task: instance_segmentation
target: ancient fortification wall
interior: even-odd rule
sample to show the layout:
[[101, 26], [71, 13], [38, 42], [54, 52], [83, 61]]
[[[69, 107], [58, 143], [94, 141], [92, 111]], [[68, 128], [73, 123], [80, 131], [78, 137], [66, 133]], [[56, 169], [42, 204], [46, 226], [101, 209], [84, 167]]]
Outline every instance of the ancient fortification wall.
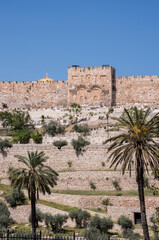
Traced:
[[31, 108], [36, 109], [45, 108], [49, 108], [57, 106], [66, 106], [67, 104], [67, 84], [62, 81], [56, 82], [58, 81], [48, 82], [32, 81], [34, 82], [0, 82], [0, 103], [5, 103], [10, 108], [27, 108], [27, 109]]
[[131, 76], [127, 77], [116, 77], [116, 103], [117, 105], [121, 105], [123, 106], [127, 104], [135, 104], [133, 103], [145, 104], [149, 105], [158, 104], [159, 100], [159, 77], [157, 76], [143, 76], [145, 77], [140, 76], [134, 77], [135, 76]]
[[47, 77], [38, 81], [28, 82], [0, 82], [0, 107], [6, 105], [10, 108], [29, 108], [36, 109], [49, 108], [57, 106], [67, 106], [74, 102], [81, 104], [90, 104], [96, 102], [101, 103], [101, 105], [110, 106], [120, 105], [118, 106], [132, 105], [135, 103], [151, 105], [154, 104], [158, 104], [159, 96], [158, 92], [159, 86], [159, 80], [158, 76], [130, 77], [122, 77], [120, 78], [115, 76], [115, 69], [108, 65], [104, 65], [101, 67], [86, 67], [86, 68], [75, 65], [68, 68], [68, 81], [55, 81]]

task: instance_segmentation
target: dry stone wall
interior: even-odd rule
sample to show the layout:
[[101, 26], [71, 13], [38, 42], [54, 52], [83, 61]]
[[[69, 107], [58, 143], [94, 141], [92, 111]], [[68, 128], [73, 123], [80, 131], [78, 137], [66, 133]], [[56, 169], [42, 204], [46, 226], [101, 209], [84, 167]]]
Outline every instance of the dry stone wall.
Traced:
[[[86, 149], [83, 153], [78, 156], [77, 156], [75, 151], [72, 146], [68, 146], [64, 147], [60, 150], [59, 150], [51, 144], [46, 145], [42, 144], [14, 144], [13, 148], [9, 149], [7, 153], [7, 158], [0, 154], [0, 161], [2, 165], [3, 163], [3, 172], [0, 174], [5, 175], [7, 171], [9, 165], [13, 165], [14, 166], [19, 167], [20, 165], [16, 157], [15, 159], [14, 155], [26, 155], [28, 150], [29, 151], [44, 151], [45, 153], [49, 158], [47, 162], [47, 164], [57, 171], [62, 170], [68, 168], [68, 161], [72, 161], [73, 166], [71, 167], [76, 169], [77, 170], [94, 170], [101, 169], [101, 162], [106, 162], [106, 147], [104, 146], [97, 146], [93, 145], [86, 147]], [[110, 163], [106, 163], [106, 168], [108, 168]]]

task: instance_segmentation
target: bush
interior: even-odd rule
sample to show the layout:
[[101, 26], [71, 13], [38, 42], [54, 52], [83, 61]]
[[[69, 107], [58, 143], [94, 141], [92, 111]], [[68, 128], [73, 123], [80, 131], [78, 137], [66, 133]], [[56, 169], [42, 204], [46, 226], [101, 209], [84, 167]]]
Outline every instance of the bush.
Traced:
[[24, 194], [23, 191], [17, 189], [13, 189], [12, 193], [9, 195], [5, 197], [6, 201], [10, 204], [11, 207], [16, 207], [18, 205], [26, 204], [26, 199]]
[[132, 220], [127, 217], [123, 215], [119, 217], [118, 220], [118, 224], [121, 226], [122, 230], [127, 231], [127, 229], [133, 229], [134, 228], [133, 225]]
[[90, 129], [89, 129], [87, 124], [79, 125], [75, 124], [73, 127], [73, 131], [80, 133], [83, 133], [85, 135], [89, 133], [90, 131]]
[[54, 146], [55, 146], [59, 149], [61, 149], [61, 147], [68, 145], [68, 142], [65, 140], [57, 140], [53, 142]]
[[4, 139], [0, 139], [0, 149], [3, 153], [5, 150], [5, 149], [10, 148], [12, 147], [12, 143], [7, 139], [2, 140]]
[[[39, 226], [39, 222], [43, 222], [44, 218], [44, 215], [41, 211], [41, 210], [37, 208], [36, 211], [36, 215], [35, 224], [37, 228]], [[31, 224], [32, 218], [32, 216], [30, 212], [29, 218], [30, 219], [28, 219]]]
[[0, 201], [0, 227], [1, 231], [3, 229], [9, 228], [8, 227], [11, 222], [10, 213], [8, 209], [6, 204], [5, 203]]
[[30, 140], [32, 135], [32, 130], [28, 129], [23, 129], [25, 130], [16, 130], [11, 132], [11, 136], [12, 136], [14, 144], [15, 143], [25, 144], [29, 143]]
[[67, 222], [68, 216], [66, 215], [61, 214], [57, 214], [53, 216], [52, 214], [48, 213], [46, 213], [44, 217], [46, 226], [49, 226], [50, 225], [52, 229], [53, 232], [57, 232], [61, 229], [63, 224]]
[[108, 113], [106, 114], [112, 114], [114, 111], [113, 107], [112, 107], [108, 109]]
[[108, 198], [107, 198], [103, 200], [102, 203], [105, 207], [106, 212], [107, 211], [107, 207], [110, 203], [110, 199]]
[[40, 144], [42, 143], [43, 137], [41, 133], [38, 132], [40, 131], [36, 131], [32, 134], [32, 138], [35, 143]]
[[70, 169], [72, 166], [72, 161], [68, 161], [67, 163]]
[[123, 237], [129, 239], [136, 239], [134, 240], [140, 239], [140, 234], [136, 233], [133, 232], [134, 227], [132, 221], [132, 220], [127, 217], [123, 215], [119, 217], [118, 220], [118, 224], [121, 226], [122, 230]]
[[150, 187], [149, 184], [149, 180], [145, 175], [144, 178], [144, 188], [149, 188]]
[[123, 237], [130, 240], [135, 240], [133, 239], [137, 240], [140, 240], [140, 234], [138, 233], [133, 233], [135, 232], [131, 229], [127, 229], [127, 231], [123, 231]]
[[64, 134], [65, 130], [65, 127], [54, 121], [50, 121], [48, 124], [44, 124], [43, 126], [44, 130], [44, 133], [46, 133], [52, 136], [53, 137], [58, 134]]
[[95, 228], [99, 230], [101, 234], [102, 233], [108, 233], [109, 230], [113, 228], [113, 222], [111, 218], [109, 217], [107, 218], [103, 217], [105, 218], [101, 218], [97, 215], [96, 215], [91, 219], [90, 226], [91, 228]]
[[115, 189], [119, 191], [121, 191], [121, 186], [120, 188], [119, 181], [116, 179], [112, 181], [112, 183]]
[[41, 124], [44, 124], [45, 122], [45, 116], [43, 115], [41, 115]]
[[76, 103], [72, 103], [71, 106], [73, 108], [79, 108], [80, 110], [81, 106], [80, 105]]
[[152, 223], [151, 229], [152, 229], [154, 236], [153, 240], [154, 239], [155, 240], [159, 240], [159, 234], [158, 230], [159, 224], [159, 208], [157, 208], [156, 207], [155, 212], [150, 219], [150, 220]]
[[101, 166], [104, 167], [105, 167], [105, 162], [101, 162]]
[[101, 234], [99, 230], [95, 228], [91, 228], [89, 229], [84, 231], [84, 238], [90, 240], [100, 239], [104, 240], [108, 240], [111, 238], [106, 234]]
[[95, 191], [96, 190], [96, 186], [92, 181], [88, 184], [90, 184], [90, 188]]
[[72, 145], [76, 152], [81, 152], [82, 150], [85, 146], [90, 144], [90, 142], [86, 140], [81, 136], [79, 136], [77, 140], [73, 139], [72, 141]]
[[29, 129], [33, 129], [34, 127], [34, 125], [28, 112], [24, 112], [20, 110], [13, 110], [12, 112], [4, 111], [5, 112], [0, 112], [0, 119], [2, 122], [2, 126], [5, 127], [7, 126], [10, 127], [10, 130], [18, 130]]
[[76, 223], [76, 227], [78, 228], [82, 228], [82, 227], [86, 228], [88, 226], [90, 219], [90, 214], [86, 211], [84, 209], [84, 211], [80, 209], [76, 209], [78, 210], [74, 210], [70, 211], [69, 216], [73, 222], [74, 219]]

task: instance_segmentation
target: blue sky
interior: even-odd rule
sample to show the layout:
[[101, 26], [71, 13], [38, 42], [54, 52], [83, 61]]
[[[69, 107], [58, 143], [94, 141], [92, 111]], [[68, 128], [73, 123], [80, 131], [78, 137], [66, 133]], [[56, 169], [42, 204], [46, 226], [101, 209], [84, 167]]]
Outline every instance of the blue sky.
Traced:
[[0, 0], [0, 81], [16, 81], [37, 80], [45, 76], [47, 71], [50, 77], [56, 80], [67, 80], [67, 67], [71, 65], [92, 66], [100, 66], [104, 64], [109, 64], [116, 68], [116, 73], [118, 76], [143, 75], [159, 75], [159, 69], [159, 1], [157, 0], [59, 0]]

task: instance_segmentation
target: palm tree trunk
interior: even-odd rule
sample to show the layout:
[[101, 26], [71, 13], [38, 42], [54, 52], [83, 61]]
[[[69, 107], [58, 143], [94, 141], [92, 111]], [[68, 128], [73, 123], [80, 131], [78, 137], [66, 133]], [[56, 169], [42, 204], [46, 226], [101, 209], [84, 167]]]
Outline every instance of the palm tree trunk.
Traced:
[[36, 203], [35, 192], [31, 192], [31, 218], [32, 230], [32, 234], [33, 240], [37, 239], [36, 238]]
[[137, 161], [137, 178], [136, 178], [138, 186], [138, 192], [140, 203], [141, 220], [143, 231], [144, 236], [144, 240], [150, 240], [148, 228], [146, 213], [145, 201], [144, 192], [144, 179], [143, 175], [144, 173], [142, 164], [138, 159]]

